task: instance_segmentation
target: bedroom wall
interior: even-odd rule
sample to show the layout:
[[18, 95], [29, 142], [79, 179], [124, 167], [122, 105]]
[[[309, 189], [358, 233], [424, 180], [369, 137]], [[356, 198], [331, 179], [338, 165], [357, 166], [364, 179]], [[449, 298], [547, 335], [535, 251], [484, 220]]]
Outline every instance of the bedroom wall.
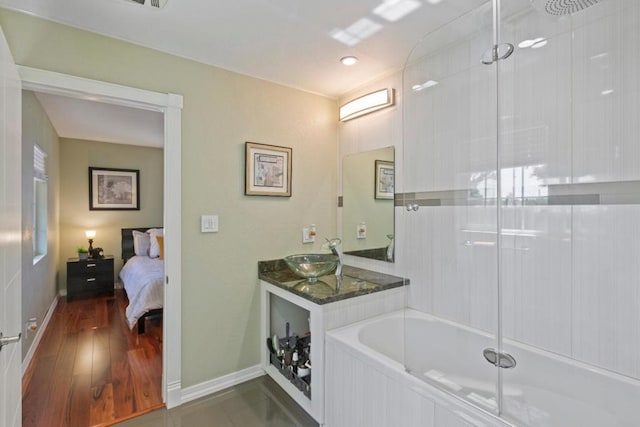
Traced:
[[[192, 386], [257, 364], [264, 344], [259, 342], [259, 295], [257, 281], [257, 260], [278, 258], [297, 252], [319, 250], [324, 237], [336, 236], [337, 104], [334, 100], [199, 63], [3, 9], [0, 13], [0, 21], [15, 59], [18, 64], [157, 91], [184, 95], [182, 126], [182, 387]], [[293, 147], [293, 196], [289, 198], [244, 196], [244, 141]], [[219, 214], [220, 233], [200, 234], [200, 218], [201, 214]], [[320, 239], [313, 245], [302, 245], [300, 228], [309, 223], [316, 223]]]
[[[22, 91], [22, 112], [23, 116], [22, 135], [22, 201], [23, 205], [22, 226], [22, 273], [23, 277], [22, 296], [22, 324], [24, 325], [29, 318], [36, 318], [40, 326], [55, 297], [59, 255], [58, 245], [59, 197], [59, 139], [44, 110], [33, 93], [28, 91]], [[47, 254], [34, 265], [33, 238], [32, 234], [33, 222], [33, 156], [34, 144], [39, 145], [47, 154], [46, 165], [48, 177], [47, 189], [48, 209], [47, 229], [48, 233], [47, 244]], [[26, 355], [35, 337], [35, 333], [29, 332], [24, 329], [22, 343], [22, 358]]]
[[[59, 289], [66, 289], [66, 263], [68, 258], [77, 257], [77, 246], [89, 247], [84, 230], [95, 229], [97, 234], [93, 246], [103, 248], [106, 255], [114, 255], [114, 271], [116, 278], [122, 266], [121, 253], [121, 228], [127, 228], [163, 225], [163, 149], [111, 143], [60, 138], [60, 261], [59, 265], [60, 275]], [[98, 167], [140, 170], [140, 211], [89, 211], [88, 167]]]

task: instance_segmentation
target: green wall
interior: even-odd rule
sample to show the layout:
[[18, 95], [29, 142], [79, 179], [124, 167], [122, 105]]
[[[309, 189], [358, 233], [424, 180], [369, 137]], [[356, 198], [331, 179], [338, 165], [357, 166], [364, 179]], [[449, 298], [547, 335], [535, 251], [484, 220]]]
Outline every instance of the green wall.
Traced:
[[[58, 136], [34, 93], [27, 91], [22, 91], [22, 113], [23, 117], [22, 134], [22, 257], [22, 323], [23, 327], [22, 356], [24, 358], [33, 342], [36, 333], [28, 331], [24, 325], [28, 319], [35, 318], [40, 326], [58, 291], [56, 286], [59, 257], [59, 142]], [[34, 220], [33, 211], [34, 190], [33, 171], [34, 158], [33, 154], [35, 143], [48, 155], [45, 162], [48, 177], [47, 184], [47, 254], [34, 265], [34, 258], [32, 229]]]
[[[176, 93], [184, 96], [182, 128], [182, 387], [194, 385], [259, 363], [259, 353], [264, 347], [259, 341], [259, 295], [257, 283], [257, 260], [278, 258], [294, 252], [319, 250], [323, 237], [336, 235], [337, 103], [333, 100], [166, 54], [10, 11], [0, 9], [0, 22], [17, 64], [156, 91]], [[293, 196], [289, 198], [244, 196], [244, 141], [293, 147]], [[200, 214], [219, 214], [221, 232], [214, 234], [200, 234]], [[315, 244], [302, 246], [301, 227], [311, 223], [317, 224], [320, 240]]]

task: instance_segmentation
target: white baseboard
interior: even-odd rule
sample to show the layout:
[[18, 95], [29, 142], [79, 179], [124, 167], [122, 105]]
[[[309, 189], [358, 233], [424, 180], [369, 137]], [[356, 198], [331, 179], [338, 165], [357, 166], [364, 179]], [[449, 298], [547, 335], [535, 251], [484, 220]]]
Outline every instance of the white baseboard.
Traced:
[[66, 288], [64, 289], [60, 289], [59, 292], [60, 297], [66, 297], [67, 293], [67, 289]]
[[168, 410], [174, 407], [178, 406], [182, 404], [182, 392], [181, 385], [180, 381], [175, 381], [168, 384], [166, 388], [165, 403]]
[[54, 311], [58, 303], [59, 297], [60, 296], [56, 295], [48, 310], [37, 331], [34, 339], [26, 355], [22, 362], [22, 375], [24, 375], [28, 368], [31, 361], [48, 325]]
[[183, 404], [188, 402], [208, 395], [261, 376], [266, 374], [260, 365], [256, 365], [248, 368], [225, 375], [221, 377], [188, 387], [182, 389], [181, 402]]

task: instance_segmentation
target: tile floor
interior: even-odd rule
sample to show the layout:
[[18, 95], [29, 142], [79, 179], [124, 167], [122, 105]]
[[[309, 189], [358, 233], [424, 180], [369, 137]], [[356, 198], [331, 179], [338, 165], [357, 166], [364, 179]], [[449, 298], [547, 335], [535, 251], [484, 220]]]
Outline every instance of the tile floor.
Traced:
[[171, 410], [161, 409], [115, 425], [123, 427], [229, 427], [233, 426], [252, 427], [272, 426], [277, 427], [297, 426], [304, 427], [318, 427], [317, 423], [288, 396], [272, 379], [266, 375], [221, 391], [212, 395], [193, 401]]

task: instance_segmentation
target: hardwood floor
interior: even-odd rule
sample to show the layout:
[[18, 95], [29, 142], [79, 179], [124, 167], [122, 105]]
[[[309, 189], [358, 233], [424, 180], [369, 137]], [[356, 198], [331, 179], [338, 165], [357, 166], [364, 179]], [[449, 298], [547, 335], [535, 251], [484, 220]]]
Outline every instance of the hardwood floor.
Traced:
[[137, 413], [144, 413], [163, 406], [161, 395], [162, 365], [162, 319], [147, 320], [147, 332], [140, 336], [128, 329], [124, 315], [127, 300], [125, 292], [117, 289], [115, 297], [102, 297], [69, 302], [61, 298], [28, 369], [23, 378], [23, 427], [44, 426], [51, 427], [64, 426], [81, 427], [111, 424], [117, 420], [126, 419]]

